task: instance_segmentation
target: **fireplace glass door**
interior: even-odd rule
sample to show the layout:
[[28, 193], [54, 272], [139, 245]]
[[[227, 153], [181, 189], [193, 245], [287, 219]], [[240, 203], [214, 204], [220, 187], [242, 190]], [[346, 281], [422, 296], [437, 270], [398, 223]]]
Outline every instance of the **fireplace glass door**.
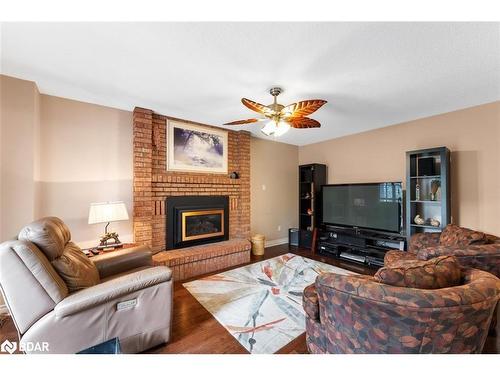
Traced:
[[223, 236], [224, 234], [224, 209], [216, 209], [214, 210], [207, 210], [185, 211], [181, 213], [182, 231], [182, 241], [198, 240], [212, 237]]

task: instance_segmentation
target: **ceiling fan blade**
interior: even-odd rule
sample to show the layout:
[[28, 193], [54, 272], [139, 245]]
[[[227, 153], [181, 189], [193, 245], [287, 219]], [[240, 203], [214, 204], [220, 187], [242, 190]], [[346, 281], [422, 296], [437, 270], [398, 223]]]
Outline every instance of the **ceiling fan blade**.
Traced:
[[306, 100], [291, 104], [285, 107], [281, 110], [281, 114], [285, 117], [303, 117], [313, 113], [317, 110], [322, 106], [328, 102], [320, 99], [314, 99], [312, 100]]
[[253, 119], [240, 120], [227, 123], [223, 124], [224, 125], [239, 125], [251, 123], [259, 122], [263, 120], [264, 119], [259, 119], [251, 118]]
[[300, 129], [307, 128], [317, 128], [321, 127], [321, 124], [317, 121], [316, 120], [305, 117], [292, 117], [285, 120], [290, 124], [291, 127]]
[[248, 108], [259, 113], [261, 113], [265, 115], [269, 115], [273, 113], [271, 109], [264, 105], [245, 98], [240, 99], [244, 105]]

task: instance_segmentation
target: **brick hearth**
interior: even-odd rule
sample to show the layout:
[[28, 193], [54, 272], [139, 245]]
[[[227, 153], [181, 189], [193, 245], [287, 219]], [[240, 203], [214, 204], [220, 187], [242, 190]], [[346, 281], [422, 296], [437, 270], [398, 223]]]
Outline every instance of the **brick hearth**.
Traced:
[[250, 234], [250, 133], [245, 131], [228, 131], [228, 173], [235, 171], [240, 175], [240, 179], [230, 179], [229, 175], [174, 172], [166, 171], [167, 138], [166, 125], [168, 119], [206, 126], [202, 124], [177, 119], [157, 114], [148, 109], [135, 108], [133, 113], [134, 161], [134, 173], [133, 194], [134, 210], [133, 214], [134, 232], [134, 242], [141, 244], [149, 244], [155, 253], [165, 249], [166, 218], [165, 211], [165, 198], [171, 196], [194, 195], [224, 195], [229, 196], [229, 239], [242, 238], [248, 238]]
[[178, 250], [165, 251], [158, 253], [153, 256], [154, 265], [159, 265], [168, 266], [172, 271], [174, 280], [183, 280], [234, 266], [241, 264], [250, 262], [250, 253], [251, 245], [248, 240], [240, 239], [232, 239], [234, 240], [225, 241], [186, 248]]

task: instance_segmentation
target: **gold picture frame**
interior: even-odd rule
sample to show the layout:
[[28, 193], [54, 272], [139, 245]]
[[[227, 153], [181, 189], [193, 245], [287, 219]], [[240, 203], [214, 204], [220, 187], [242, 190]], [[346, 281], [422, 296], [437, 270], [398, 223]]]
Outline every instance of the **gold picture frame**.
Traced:
[[167, 123], [168, 132], [167, 137], [167, 171], [173, 171], [207, 173], [224, 174], [228, 174], [228, 132], [224, 130], [172, 120], [168, 120]]

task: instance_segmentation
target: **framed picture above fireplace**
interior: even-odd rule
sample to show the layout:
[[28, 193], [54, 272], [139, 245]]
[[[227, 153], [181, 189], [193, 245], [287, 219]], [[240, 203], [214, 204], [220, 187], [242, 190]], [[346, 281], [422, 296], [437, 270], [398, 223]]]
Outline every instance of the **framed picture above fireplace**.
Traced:
[[167, 170], [172, 171], [215, 173], [228, 174], [228, 135], [227, 131], [187, 123], [178, 121], [169, 120], [167, 123], [168, 132], [167, 141]]

